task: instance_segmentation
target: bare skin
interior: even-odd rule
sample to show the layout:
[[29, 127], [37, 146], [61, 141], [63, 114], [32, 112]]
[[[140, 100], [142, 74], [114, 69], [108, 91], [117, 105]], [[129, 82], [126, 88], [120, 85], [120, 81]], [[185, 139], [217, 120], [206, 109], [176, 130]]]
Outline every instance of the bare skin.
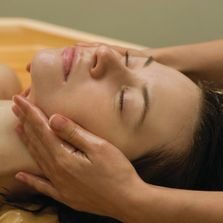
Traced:
[[[123, 159], [123, 155], [113, 146], [107, 142], [99, 138], [94, 136], [76, 124], [66, 119], [66, 124], [62, 126], [56, 126], [55, 118], [59, 116], [52, 116], [49, 123], [41, 112], [26, 100], [17, 98], [17, 103], [23, 113], [17, 114], [24, 126], [20, 132], [20, 136], [28, 146], [29, 151], [42, 169], [50, 181], [23, 172], [17, 175], [17, 179], [33, 187], [37, 190], [43, 193], [51, 196], [78, 209], [83, 210], [106, 214], [117, 218], [125, 222], [149, 222], [160, 223], [162, 222], [173, 223], [177, 222], [188, 223], [200, 222], [205, 223], [222, 223], [223, 215], [222, 209], [223, 205], [223, 197], [222, 192], [202, 192], [178, 190], [156, 187], [142, 183], [129, 165], [128, 161]], [[158, 59], [162, 58], [163, 62], [172, 66], [178, 65], [178, 69], [187, 69], [187, 65], [192, 74], [194, 69], [195, 78], [197, 73], [202, 74], [203, 67], [200, 58], [212, 48], [212, 44], [216, 45], [220, 44], [219, 47], [214, 47], [216, 58], [212, 56], [212, 60], [207, 60], [210, 67], [215, 67], [215, 63], [222, 54], [217, 50], [222, 47], [221, 42], [210, 43], [204, 44], [202, 50], [199, 45], [189, 46], [190, 47], [183, 46], [176, 48], [170, 48], [162, 55], [161, 49], [153, 56]], [[61, 140], [56, 143], [52, 140], [55, 136], [49, 129], [49, 125], [55, 131], [58, 136], [81, 149], [81, 153], [73, 151], [61, 149]], [[67, 180], [71, 180], [71, 172], [76, 174], [72, 178], [77, 188], [73, 189], [63, 183]], [[114, 199], [113, 193], [107, 193], [109, 189], [117, 194], [125, 194], [122, 199]], [[215, 81], [223, 80], [217, 71], [213, 77]], [[71, 193], [75, 197], [82, 192], [82, 199], [72, 200]], [[128, 190], [123, 191], [120, 182], [125, 185], [126, 181], [130, 182], [127, 186]], [[110, 163], [102, 162], [108, 159], [117, 164], [111, 167]], [[192, 58], [189, 52], [193, 51], [197, 52], [197, 57]], [[27, 136], [27, 130], [32, 131], [32, 141]], [[93, 209], [89, 204], [89, 200], [97, 202]], [[110, 188], [100, 186], [108, 181]], [[113, 207], [104, 205], [116, 201]], [[55, 171], [61, 173], [60, 177], [53, 175]], [[169, 60], [168, 54], [173, 56], [176, 60]], [[201, 77], [203, 79], [212, 79], [209, 75]], [[102, 174], [103, 178], [95, 178], [98, 173]], [[92, 176], [94, 180], [94, 185], [89, 180]], [[178, 61], [179, 53], [184, 56]], [[191, 63], [186, 63], [186, 59], [191, 59]], [[200, 57], [198, 49], [202, 51]], [[35, 124], [41, 128], [34, 128]], [[84, 181], [81, 180], [84, 172]], [[73, 171], [67, 171], [72, 167]], [[223, 68], [219, 67], [218, 72]], [[25, 114], [28, 118], [23, 118]], [[45, 157], [41, 156], [44, 152]], [[60, 158], [58, 159], [58, 154], [59, 152]], [[162, 215], [159, 213], [162, 209]], [[94, 162], [86, 161], [87, 159]], [[65, 195], [69, 193], [69, 197]], [[125, 210], [129, 210], [127, 214]], [[42, 134], [43, 129], [45, 134]]]
[[[103, 161], [114, 156], [114, 160], [116, 164], [118, 160], [122, 161], [120, 165], [116, 165], [117, 169], [114, 169], [113, 176], [117, 175], [120, 170], [123, 174], [119, 175], [114, 182], [120, 182], [121, 178], [130, 182], [127, 186], [131, 188], [125, 191], [116, 184], [111, 186], [117, 194], [124, 193], [123, 201], [130, 211], [127, 214], [123, 208], [123, 204], [118, 198], [120, 205], [116, 204], [114, 210], [108, 211], [109, 207], [100, 207], [96, 210], [92, 208], [92, 212], [99, 213], [103, 213], [117, 218], [126, 222], [145, 222], [145, 218], [153, 222], [179, 222], [179, 218], [184, 222], [221, 222], [222, 216], [222, 192], [198, 192], [175, 190], [171, 190], [163, 188], [155, 188], [150, 185], [146, 185], [142, 183], [128, 165], [128, 160], [123, 161], [123, 155], [116, 149], [105, 141], [93, 136], [70, 121], [59, 131], [53, 124], [55, 120], [51, 118], [50, 127], [55, 130], [58, 135], [73, 144], [81, 147], [83, 152], [87, 155], [91, 154], [92, 160], [99, 160], [95, 163], [102, 164], [94, 167], [85, 165], [77, 170], [74, 180], [77, 184], [82, 174], [78, 175], [78, 172], [96, 176], [94, 173], [101, 170], [105, 176], [109, 176], [111, 183], [111, 165]], [[62, 202], [67, 203], [71, 202], [70, 197], [65, 196], [66, 194], [63, 182], [65, 181], [58, 178], [50, 176], [56, 170], [61, 171], [61, 176], [68, 177], [66, 170], [63, 165], [68, 164], [62, 160], [66, 157], [64, 151], [58, 151], [58, 144], [54, 147], [50, 146], [46, 138], [40, 137], [38, 141], [42, 142], [45, 148], [38, 147], [30, 148], [35, 145], [22, 134], [24, 142], [27, 143], [31, 153], [35, 154], [36, 160], [41, 167], [45, 161], [43, 157], [37, 155], [44, 151], [57, 151], [61, 155], [63, 154], [62, 158], [58, 160], [58, 164], [54, 163], [53, 168], [47, 164], [45, 172], [49, 171], [48, 174], [49, 178], [54, 184], [55, 188], [53, 188], [51, 183], [40, 178], [25, 174], [18, 175], [19, 179], [34, 187], [41, 192], [53, 196]], [[48, 128], [44, 130], [50, 131], [46, 124], [46, 120], [38, 113], [30, 113], [34, 115], [27, 119], [21, 118], [21, 121], [28, 122], [33, 122], [33, 124], [40, 124], [39, 121], [45, 121], [39, 126]], [[77, 201], [78, 203], [72, 200], [71, 206], [75, 206], [81, 210], [87, 210], [87, 201]], [[95, 185], [101, 193], [90, 196], [95, 202], [103, 193], [102, 186], [99, 190], [100, 181], [95, 181], [99, 184]], [[79, 153], [73, 154], [78, 156], [74, 158], [80, 164], [86, 157]], [[86, 191], [83, 187], [84, 184], [89, 185], [85, 180], [85, 184], [81, 180], [81, 190], [83, 194], [89, 194], [90, 190]], [[105, 190], [104, 198], [104, 202], [100, 198], [98, 204], [108, 202], [108, 194]], [[38, 128], [33, 128], [33, 137], [38, 136]], [[129, 176], [126, 176], [122, 170], [124, 164], [129, 171], [125, 172]], [[50, 188], [55, 190], [61, 195], [57, 197], [57, 193], [53, 194]], [[103, 148], [109, 153], [104, 153], [101, 148]], [[54, 157], [54, 153], [50, 153], [52, 159]], [[210, 213], [210, 209], [214, 207], [214, 210]], [[152, 210], [145, 213], [144, 210]], [[159, 214], [162, 209], [162, 216]], [[51, 159], [44, 158], [48, 161]], [[37, 118], [34, 114], [38, 114]], [[106, 148], [110, 148], [109, 152]], [[94, 154], [93, 150], [97, 150]], [[55, 163], [55, 159], [51, 160]], [[69, 162], [73, 162], [72, 158]], [[134, 192], [137, 191], [137, 196]], [[141, 207], [141, 210], [136, 208]], [[93, 169], [93, 172], [89, 171]], [[29, 128], [32, 129], [31, 125]], [[73, 133], [71, 137], [71, 132]]]
[[[222, 220], [223, 192], [203, 192], [172, 189], [150, 185], [145, 183], [139, 178], [131, 164], [115, 146], [85, 130], [75, 123], [60, 115], [55, 115], [50, 118], [49, 122], [43, 113], [29, 102], [23, 98], [16, 97], [16, 102], [21, 109], [21, 113], [17, 114], [24, 126], [18, 132], [19, 136], [27, 146], [30, 153], [49, 180], [28, 173], [22, 172], [16, 175], [17, 179], [36, 189], [36, 190], [61, 202], [62, 202], [75, 209], [109, 216], [118, 219], [123, 222], [127, 222], [131, 223], [136, 222], [142, 223], [150, 221], [156, 223], [192, 223], [196, 222], [201, 223], [220, 223]], [[66, 146], [62, 140], [64, 140], [75, 147]], [[61, 138], [54, 137], [55, 134]], [[81, 148], [78, 151], [74, 148]], [[159, 213], [162, 209], [162, 215]], [[109, 162], [105, 161], [109, 158]]]
[[222, 64], [223, 58], [223, 53], [222, 55], [223, 47], [223, 40], [217, 40], [203, 43], [183, 45], [170, 47], [161, 48], [149, 50], [145, 50], [145, 54], [147, 52], [152, 54], [156, 61], [166, 65], [174, 68], [185, 74], [194, 81], [196, 82], [200, 80], [205, 80], [211, 82], [215, 86], [219, 88], [223, 88], [223, 77], [222, 79], [223, 68]]
[[[177, 71], [168, 67], [164, 66], [153, 61], [147, 64], [148, 58], [144, 53], [136, 50], [129, 50], [128, 64], [126, 61], [126, 54], [120, 49], [102, 45], [88, 47], [79, 45], [81, 58], [80, 63], [72, 71], [69, 79], [65, 82], [62, 68], [61, 53], [64, 49], [47, 49], [40, 52], [35, 57], [31, 67], [31, 75], [33, 80], [30, 92], [28, 96], [29, 100], [33, 102], [42, 108], [48, 117], [53, 113], [58, 112], [71, 118], [77, 120], [80, 125], [87, 128], [97, 135], [102, 137], [109, 141], [123, 152], [126, 157], [131, 160], [141, 156], [150, 150], [155, 149], [161, 144], [172, 143], [171, 151], [180, 152], [186, 147], [192, 136], [198, 116], [200, 97], [200, 89], [186, 77]], [[16, 191], [22, 189], [27, 192], [27, 189], [18, 185], [18, 182], [14, 182], [13, 174], [20, 170], [35, 172], [37, 174], [41, 174], [41, 171], [30, 156], [25, 150], [26, 146], [21, 143], [14, 130], [17, 121], [11, 110], [12, 101], [5, 101], [0, 103], [1, 110], [0, 117], [1, 124], [0, 131], [1, 136], [0, 147], [1, 154], [0, 158], [4, 156], [4, 168], [0, 168], [0, 176], [6, 176], [0, 179], [0, 186], [8, 188], [11, 191]], [[145, 109], [145, 99], [142, 93], [142, 86], [150, 92], [150, 106], [146, 108], [147, 115], [140, 127], [136, 129], [135, 127], [139, 122]], [[125, 101], [122, 112], [120, 112], [120, 92], [123, 86], [129, 86], [125, 93]], [[89, 65], [93, 64], [95, 56], [97, 54], [97, 68], [89, 70]], [[177, 119], [173, 114], [174, 112], [178, 113]], [[170, 132], [167, 126], [173, 126]]]

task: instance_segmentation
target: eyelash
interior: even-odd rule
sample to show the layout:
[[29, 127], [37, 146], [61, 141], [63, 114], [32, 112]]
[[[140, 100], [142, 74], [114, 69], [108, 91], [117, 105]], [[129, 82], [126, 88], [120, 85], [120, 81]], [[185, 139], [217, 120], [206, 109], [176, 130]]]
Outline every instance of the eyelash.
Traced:
[[121, 90], [120, 97], [120, 101], [119, 99], [120, 105], [120, 110], [122, 113], [124, 102], [124, 97], [125, 91], [129, 88], [127, 86], [123, 86]]
[[125, 64], [127, 68], [129, 64], [129, 54], [128, 49], [125, 53]]
[[[120, 105], [120, 110], [122, 113], [124, 102], [124, 96], [125, 92], [128, 88], [125, 86], [123, 86], [121, 90], [120, 97], [120, 101], [119, 99]], [[129, 54], [128, 49], [125, 53], [125, 64], [127, 68], [129, 64]]]

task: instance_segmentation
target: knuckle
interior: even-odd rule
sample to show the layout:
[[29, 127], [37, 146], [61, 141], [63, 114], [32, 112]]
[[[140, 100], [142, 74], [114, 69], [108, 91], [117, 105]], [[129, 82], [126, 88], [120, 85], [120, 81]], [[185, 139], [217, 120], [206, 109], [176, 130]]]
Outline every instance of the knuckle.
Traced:
[[61, 154], [57, 156], [56, 155], [55, 159], [57, 167], [59, 167], [61, 169], [66, 169], [67, 167], [67, 162], [64, 156], [62, 155], [64, 154]]
[[37, 125], [39, 120], [35, 109], [36, 108], [34, 108], [29, 105], [27, 107], [27, 119], [32, 122], [35, 122]]
[[34, 119], [35, 125], [32, 125], [34, 130], [37, 135], [40, 135], [38, 136], [42, 139], [47, 136], [46, 131], [46, 127], [45, 123], [44, 123], [40, 120], [38, 120], [38, 119], [34, 117]]
[[23, 129], [26, 134], [29, 133], [29, 125], [26, 121], [23, 126]]
[[46, 192], [47, 191], [47, 187], [46, 189], [42, 183], [37, 183], [39, 184], [34, 184], [35, 188], [39, 191], [42, 192]]
[[67, 137], [68, 141], [79, 137], [80, 136], [79, 131], [79, 130], [78, 126], [74, 126], [69, 130], [68, 131], [67, 135], [68, 139]]
[[66, 166], [66, 164], [62, 158], [61, 157], [56, 159], [57, 163], [57, 166], [62, 169]]
[[37, 130], [39, 130], [40, 133], [43, 133], [43, 131], [41, 130], [45, 129], [45, 124], [42, 122], [37, 120], [36, 122], [36, 126], [35, 126]]
[[30, 105], [27, 105], [24, 107], [25, 111], [26, 112], [28, 117], [32, 114], [33, 111]]
[[96, 141], [94, 145], [93, 145], [98, 153], [100, 153], [104, 152], [107, 146], [107, 142], [106, 141], [102, 139], [103, 140], [99, 140], [97, 143]]
[[38, 191], [41, 191], [41, 188], [39, 184], [37, 183], [39, 182], [37, 182], [33, 179], [29, 177], [27, 177], [26, 182], [28, 185], [34, 188]]

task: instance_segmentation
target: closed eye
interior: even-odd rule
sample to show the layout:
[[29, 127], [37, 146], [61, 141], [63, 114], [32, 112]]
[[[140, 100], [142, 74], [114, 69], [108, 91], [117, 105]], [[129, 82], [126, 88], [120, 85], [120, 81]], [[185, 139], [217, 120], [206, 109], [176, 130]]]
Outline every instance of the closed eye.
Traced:
[[120, 97], [119, 104], [120, 112], [122, 112], [124, 107], [124, 101], [125, 91], [127, 90], [127, 86], [123, 86], [120, 93]]
[[125, 54], [125, 64], [127, 68], [129, 64], [129, 54], [128, 49]]
[[119, 108], [120, 106], [120, 112], [122, 112], [123, 108], [124, 94], [124, 89], [122, 89], [120, 95], [119, 106], [120, 104]]

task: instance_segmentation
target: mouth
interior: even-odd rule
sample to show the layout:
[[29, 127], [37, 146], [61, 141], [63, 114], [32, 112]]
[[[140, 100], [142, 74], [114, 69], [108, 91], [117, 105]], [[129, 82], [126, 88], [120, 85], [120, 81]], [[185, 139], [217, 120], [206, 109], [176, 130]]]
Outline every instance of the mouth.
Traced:
[[70, 48], [65, 48], [62, 53], [63, 64], [64, 76], [64, 81], [67, 81], [68, 79], [68, 77], [71, 72], [72, 66], [73, 68], [74, 60], [76, 60], [77, 56], [76, 48], [72, 47], [68, 47]]

